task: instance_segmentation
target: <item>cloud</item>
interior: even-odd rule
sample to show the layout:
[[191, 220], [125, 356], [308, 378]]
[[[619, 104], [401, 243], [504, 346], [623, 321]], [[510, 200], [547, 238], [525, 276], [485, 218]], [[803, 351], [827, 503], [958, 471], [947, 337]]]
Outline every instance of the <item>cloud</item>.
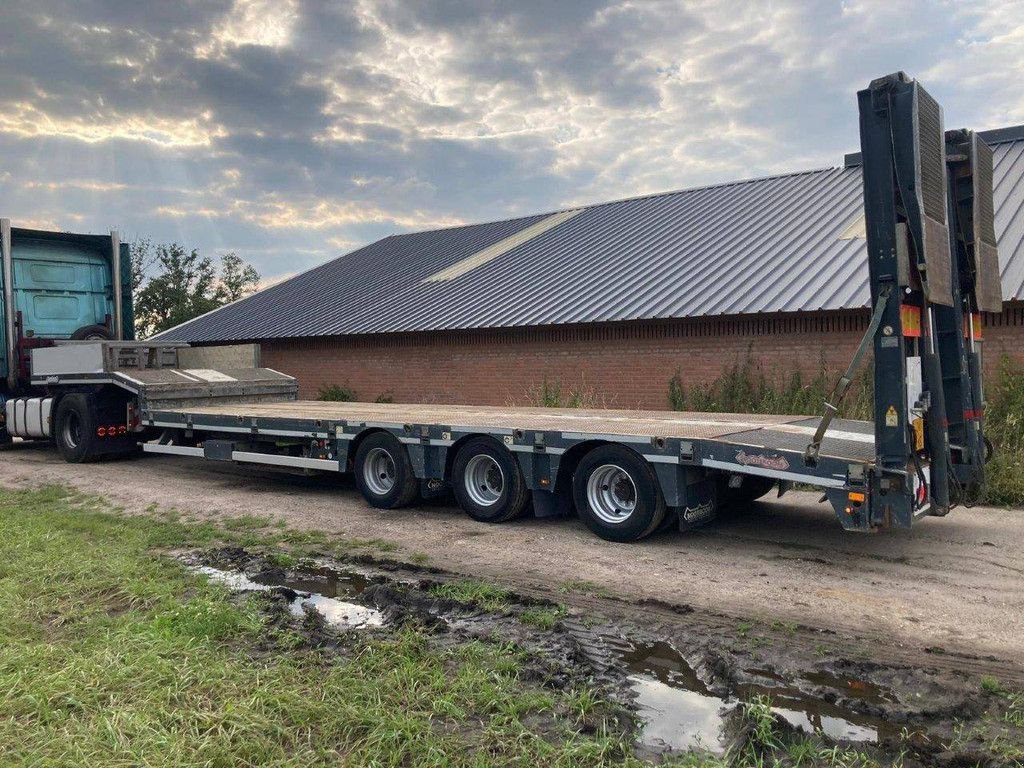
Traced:
[[267, 280], [289, 274], [386, 234], [549, 210], [569, 205], [831, 164], [857, 146], [855, 92], [872, 78], [900, 68], [920, 77], [946, 108], [947, 124], [988, 128], [1023, 122], [1024, 10], [1012, 0], [963, 3], [932, 0], [845, 0], [841, 3], [632, 0], [439, 0], [427, 4], [387, 0], [181, 0], [171, 3], [139, 3], [134, 0], [11, 0], [0, 26], [0, 216], [72, 229], [103, 231], [110, 228], [215, 252], [234, 250], [255, 263]]

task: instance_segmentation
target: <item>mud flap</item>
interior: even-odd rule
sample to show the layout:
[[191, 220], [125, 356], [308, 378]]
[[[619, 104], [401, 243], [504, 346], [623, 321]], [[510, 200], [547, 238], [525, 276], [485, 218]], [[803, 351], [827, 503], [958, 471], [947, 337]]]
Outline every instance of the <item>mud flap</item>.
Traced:
[[707, 523], [714, 519], [717, 514], [717, 484], [705, 476], [695, 482], [687, 484], [684, 488], [684, 497], [683, 502], [678, 508], [678, 527], [680, 531], [689, 531]]
[[571, 510], [570, 498], [565, 494], [542, 490], [532, 490], [532, 496], [534, 515], [539, 518], [562, 516], [568, 515]]

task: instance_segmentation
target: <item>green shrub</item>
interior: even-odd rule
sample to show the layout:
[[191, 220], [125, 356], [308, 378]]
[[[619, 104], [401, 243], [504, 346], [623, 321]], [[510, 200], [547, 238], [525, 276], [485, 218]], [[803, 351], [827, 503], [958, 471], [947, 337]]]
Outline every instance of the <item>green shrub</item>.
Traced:
[[527, 389], [525, 399], [528, 405], [536, 407], [567, 408], [607, 408], [612, 406], [604, 403], [592, 388], [586, 387], [564, 389], [560, 381], [556, 380], [549, 380], [545, 378], [539, 386], [534, 386]]
[[357, 400], [357, 396], [354, 390], [346, 384], [344, 385], [334, 385], [323, 387], [318, 392], [317, 399], [321, 401], [344, 402], [352, 402]]
[[[749, 349], [743, 359], [724, 369], [719, 377], [708, 384], [695, 384], [687, 386], [679, 370], [670, 380], [668, 387], [669, 404], [672, 410], [729, 413], [762, 413], [808, 415], [816, 415], [822, 413], [823, 405], [842, 372], [834, 372], [822, 359], [816, 374], [807, 380], [799, 369], [786, 376], [767, 373], [759, 361], [753, 361]], [[871, 372], [868, 367], [857, 375], [841, 406], [841, 415], [847, 418], [870, 419], [872, 410], [871, 385]]]
[[1019, 506], [1024, 504], [1024, 369], [1005, 356], [1001, 359], [997, 380], [988, 386], [984, 428], [986, 436], [992, 441], [994, 448], [993, 458], [986, 468], [985, 502], [998, 505]]
[[[752, 359], [749, 350], [743, 359], [724, 369], [719, 377], [709, 384], [686, 385], [679, 370], [668, 382], [668, 397], [671, 408], [678, 411], [797, 414], [821, 415], [823, 403], [831, 391], [840, 374], [822, 362], [817, 373], [807, 380], [798, 369], [787, 377], [767, 374], [761, 364]], [[1009, 506], [1024, 506], [1024, 368], [1004, 355], [995, 381], [988, 384], [984, 429], [995, 448], [993, 458], [986, 468], [986, 484], [983, 499], [985, 503]], [[858, 373], [841, 407], [841, 417], [868, 420], [873, 419], [872, 368], [868, 365]]]

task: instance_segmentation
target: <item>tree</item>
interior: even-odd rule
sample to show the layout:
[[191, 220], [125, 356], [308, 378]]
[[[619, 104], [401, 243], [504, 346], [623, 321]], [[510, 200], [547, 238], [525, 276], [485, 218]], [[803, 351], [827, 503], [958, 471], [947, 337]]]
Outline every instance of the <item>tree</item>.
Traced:
[[202, 257], [196, 249], [188, 251], [178, 243], [163, 244], [155, 246], [148, 240], [136, 240], [131, 247], [132, 275], [135, 304], [136, 331], [141, 339], [159, 333], [240, 298], [255, 290], [260, 278], [258, 272], [232, 251], [222, 257], [219, 271], [210, 257]]
[[229, 252], [222, 257], [220, 280], [220, 288], [222, 292], [222, 297], [225, 303], [236, 301], [252, 292], [257, 288], [260, 278], [259, 274], [254, 267], [246, 263], [234, 252]]

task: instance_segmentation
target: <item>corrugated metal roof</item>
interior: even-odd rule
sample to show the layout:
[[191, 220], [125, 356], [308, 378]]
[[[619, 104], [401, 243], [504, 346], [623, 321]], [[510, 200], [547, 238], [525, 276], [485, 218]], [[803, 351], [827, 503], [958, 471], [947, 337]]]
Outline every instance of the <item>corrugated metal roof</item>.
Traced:
[[[864, 308], [869, 299], [865, 241], [849, 234], [862, 209], [860, 167], [848, 166], [711, 186], [588, 206], [557, 224], [504, 250], [504, 241], [548, 218], [551, 214], [388, 237], [162, 334], [162, 338], [201, 342], [563, 324], [759, 313]], [[995, 203], [1004, 299], [1024, 299], [1024, 132], [1017, 131], [995, 146]], [[427, 279], [498, 244], [500, 254], [447, 281]]]

